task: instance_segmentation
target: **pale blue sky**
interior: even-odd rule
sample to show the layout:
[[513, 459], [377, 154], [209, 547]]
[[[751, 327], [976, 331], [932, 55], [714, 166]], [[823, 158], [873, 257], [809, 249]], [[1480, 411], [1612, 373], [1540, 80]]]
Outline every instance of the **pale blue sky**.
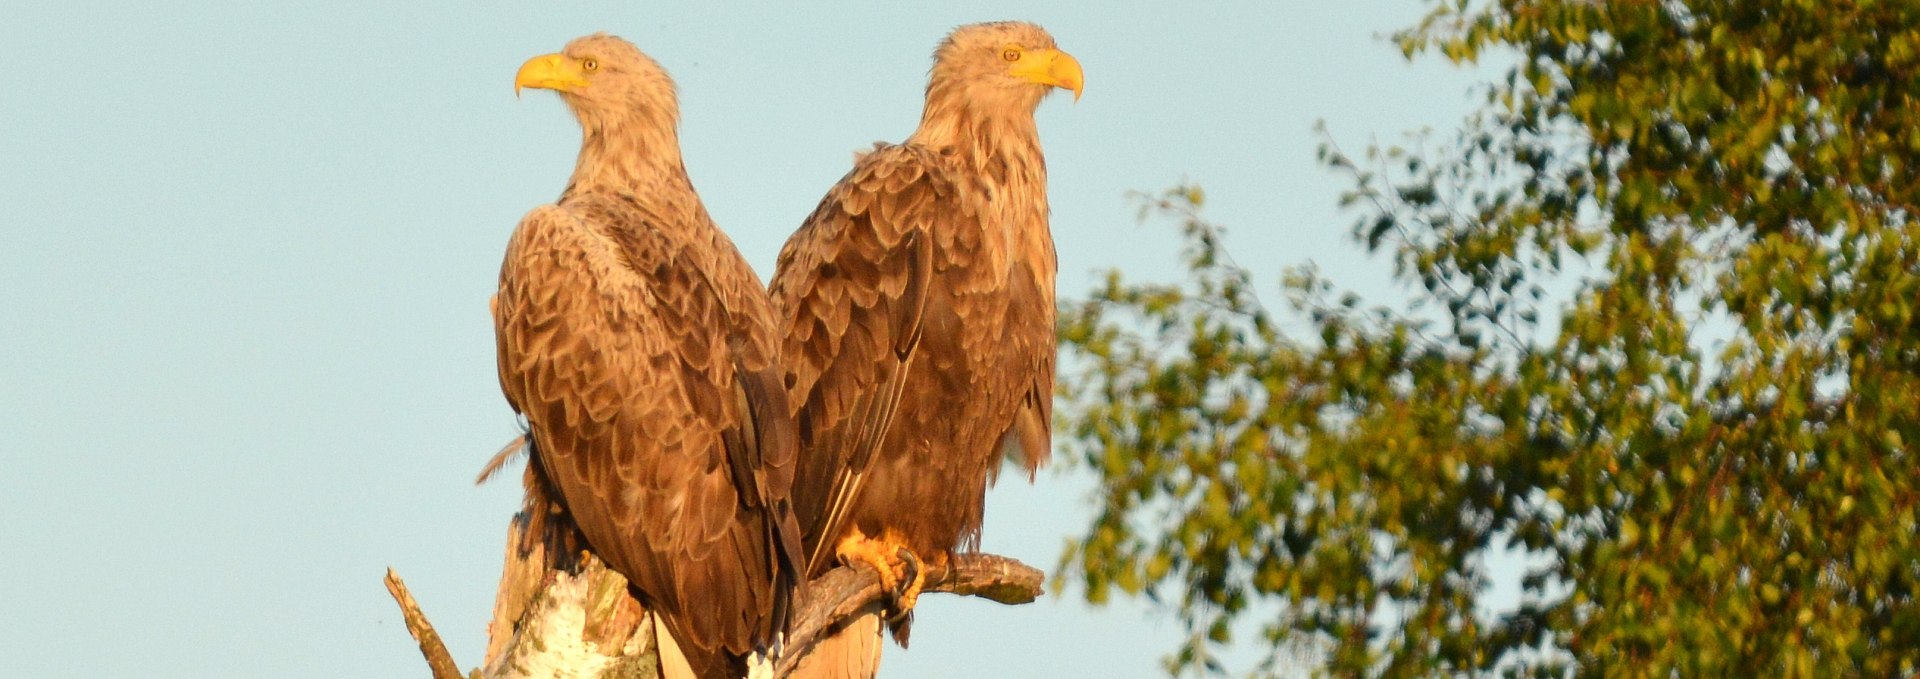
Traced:
[[[1163, 279], [1174, 272], [1174, 232], [1164, 224], [1136, 225], [1125, 191], [1163, 189], [1186, 177], [1209, 189], [1209, 215], [1231, 227], [1235, 253], [1271, 282], [1281, 266], [1312, 260], [1360, 289], [1382, 293], [1388, 262], [1359, 254], [1334, 203], [1342, 182], [1315, 165], [1313, 120], [1324, 118], [1349, 151], [1422, 125], [1450, 128], [1468, 108], [1471, 74], [1432, 62], [1410, 67], [1377, 35], [1418, 20], [1424, 2], [1182, 4], [1129, 2], [837, 3], [804, 9], [727, 3], [400, 2], [15, 3], [0, 13], [0, 159], [0, 512], [0, 674], [19, 677], [144, 676], [425, 677], [425, 667], [379, 580], [385, 566], [400, 570], [464, 667], [478, 663], [516, 484], [470, 485], [478, 466], [517, 429], [496, 387], [487, 303], [507, 235], [524, 212], [557, 196], [573, 164], [579, 130], [550, 92], [513, 99], [510, 80], [521, 60], [598, 29], [628, 37], [679, 79], [687, 165], [709, 209], [764, 276], [783, 240], [862, 147], [911, 132], [933, 44], [954, 24], [1015, 17], [1042, 23], [1084, 64], [1088, 85], [1082, 102], [1055, 96], [1038, 113], [1049, 164], [1062, 297], [1081, 296], [1098, 268]], [[1172, 615], [1137, 602], [1091, 608], [1071, 594], [1015, 609], [935, 595], [922, 601], [911, 652], [888, 651], [888, 677], [1152, 676], [1184, 633]], [[1049, 569], [1089, 515], [1086, 474], [1070, 469], [990, 491], [984, 547]]]

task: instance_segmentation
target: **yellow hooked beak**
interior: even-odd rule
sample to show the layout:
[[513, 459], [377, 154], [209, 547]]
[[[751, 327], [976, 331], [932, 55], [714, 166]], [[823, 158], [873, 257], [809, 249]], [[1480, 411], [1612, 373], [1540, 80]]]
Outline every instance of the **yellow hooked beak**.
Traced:
[[555, 90], [561, 92], [572, 92], [589, 86], [585, 69], [578, 60], [556, 53], [532, 57], [521, 66], [515, 77], [515, 92], [518, 97], [521, 89], [529, 87]]
[[1024, 52], [1011, 68], [1010, 74], [1038, 84], [1072, 90], [1076, 101], [1080, 98], [1084, 85], [1082, 69], [1077, 59], [1065, 52], [1055, 49], [1041, 49]]

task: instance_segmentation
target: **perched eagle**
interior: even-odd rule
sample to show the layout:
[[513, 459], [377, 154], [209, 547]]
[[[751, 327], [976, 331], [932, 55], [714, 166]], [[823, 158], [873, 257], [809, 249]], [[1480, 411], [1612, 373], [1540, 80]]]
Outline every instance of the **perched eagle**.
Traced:
[[509, 402], [530, 427], [529, 505], [549, 502], [575, 525], [590, 549], [631, 583], [633, 594], [664, 622], [696, 677], [742, 677], [746, 656], [765, 647], [787, 626], [792, 595], [805, 563], [790, 498], [797, 445], [780, 369], [776, 314], [757, 278], [729, 239], [714, 226], [691, 185], [680, 156], [674, 84], [658, 64], [620, 38], [598, 34], [573, 40], [559, 53], [531, 58], [518, 72], [514, 86], [555, 90], [577, 117], [584, 134], [577, 165], [558, 203], [537, 207], [520, 222], [508, 245], [494, 307], [500, 383]]
[[[951, 33], [935, 51], [922, 121], [908, 141], [865, 152], [785, 245], [770, 289], [784, 321], [787, 385], [802, 445], [794, 498], [806, 538], [809, 573], [817, 576], [839, 559], [871, 562], [897, 590], [895, 636], [903, 644], [922, 572], [905, 562], [943, 563], [955, 549], [977, 547], [986, 487], [1005, 455], [1016, 456], [1031, 473], [1048, 457], [1055, 354], [1055, 253], [1049, 230], [1045, 167], [1033, 113], [1053, 87], [1082, 91], [1082, 68], [1038, 25], [1006, 22], [962, 26]], [[877, 621], [867, 617], [818, 648], [800, 668], [803, 676], [869, 676], [877, 662]]]

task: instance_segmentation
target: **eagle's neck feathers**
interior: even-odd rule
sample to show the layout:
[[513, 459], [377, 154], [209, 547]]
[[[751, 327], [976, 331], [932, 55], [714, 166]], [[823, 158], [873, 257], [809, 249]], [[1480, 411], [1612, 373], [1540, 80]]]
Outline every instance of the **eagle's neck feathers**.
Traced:
[[688, 183], [673, 120], [649, 119], [644, 113], [625, 116], [603, 116], [583, 113], [580, 118], [583, 135], [581, 148], [574, 173], [563, 197], [589, 192], [629, 193], [642, 195]]
[[1040, 146], [1033, 114], [1039, 99], [1020, 96], [1020, 92], [975, 87], [973, 91], [966, 91], [961, 84], [936, 77], [929, 87], [921, 124], [909, 140], [956, 156], [973, 169], [989, 170], [1004, 158], [1040, 158]]
[[963, 194], [970, 196], [985, 232], [984, 271], [1007, 272], [1020, 260], [1014, 253], [1025, 253], [1036, 260], [1023, 263], [1050, 284], [1053, 261], [1047, 200], [1047, 174], [1033, 114], [1041, 95], [1026, 91], [980, 87], [968, 92], [937, 77], [929, 88], [927, 102], [921, 125], [907, 142], [932, 149], [953, 166]]

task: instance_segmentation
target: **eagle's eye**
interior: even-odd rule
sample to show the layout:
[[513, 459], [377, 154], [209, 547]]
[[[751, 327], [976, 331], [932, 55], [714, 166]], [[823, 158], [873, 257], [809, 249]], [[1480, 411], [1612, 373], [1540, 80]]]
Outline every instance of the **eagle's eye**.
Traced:
[[1017, 48], [1007, 48], [1002, 52], [1001, 57], [1008, 62], [1014, 62], [1019, 60], [1021, 56], [1021, 51]]
[[582, 65], [585, 70], [591, 72], [597, 70], [598, 66], [597, 59], [589, 58], [583, 61]]

